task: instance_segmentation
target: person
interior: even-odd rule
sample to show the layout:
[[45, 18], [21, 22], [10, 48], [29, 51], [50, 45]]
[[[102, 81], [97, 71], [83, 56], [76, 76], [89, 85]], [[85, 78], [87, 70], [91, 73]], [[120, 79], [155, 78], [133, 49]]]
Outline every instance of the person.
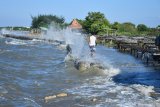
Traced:
[[155, 41], [155, 45], [158, 46], [159, 51], [160, 49], [160, 34], [156, 37]]
[[89, 45], [91, 53], [91, 55], [92, 57], [94, 52], [95, 53], [96, 48], [95, 50], [96, 41], [96, 37], [93, 35], [91, 35], [89, 39]]
[[72, 54], [72, 50], [69, 44], [68, 43], [66, 47], [67, 53], [68, 54]]

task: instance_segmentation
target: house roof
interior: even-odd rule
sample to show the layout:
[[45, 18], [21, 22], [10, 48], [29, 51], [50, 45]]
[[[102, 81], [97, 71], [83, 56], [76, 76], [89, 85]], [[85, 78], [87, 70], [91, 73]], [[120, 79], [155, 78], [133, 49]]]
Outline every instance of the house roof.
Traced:
[[73, 29], [82, 29], [82, 25], [78, 23], [79, 22], [75, 19], [74, 18], [69, 27]]

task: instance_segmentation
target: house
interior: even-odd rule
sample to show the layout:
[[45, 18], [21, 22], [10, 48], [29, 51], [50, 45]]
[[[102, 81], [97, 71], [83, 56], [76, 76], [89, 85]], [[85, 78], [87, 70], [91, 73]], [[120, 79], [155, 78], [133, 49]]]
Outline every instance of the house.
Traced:
[[75, 19], [74, 18], [69, 26], [70, 29], [71, 27], [72, 31], [76, 31], [81, 32], [82, 30], [82, 26], [79, 22], [78, 24], [78, 21]]

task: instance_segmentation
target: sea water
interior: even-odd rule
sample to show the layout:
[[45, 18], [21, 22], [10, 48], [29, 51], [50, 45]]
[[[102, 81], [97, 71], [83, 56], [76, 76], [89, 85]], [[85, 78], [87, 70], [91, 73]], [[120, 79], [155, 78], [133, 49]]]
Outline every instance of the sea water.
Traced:
[[[120, 53], [116, 49], [110, 48], [105, 47], [100, 45], [96, 46], [96, 54], [94, 60], [95, 60], [103, 64], [106, 68], [102, 74], [92, 74], [88, 73], [80, 72], [72, 65], [66, 64], [65, 60], [66, 54], [66, 50], [59, 48], [59, 46], [47, 41], [39, 40], [19, 40], [0, 36], [0, 102], [0, 106], [6, 106], [26, 107], [30, 106], [37, 107], [49, 107], [47, 106], [56, 107], [113, 107], [160, 107], [160, 101], [159, 97], [151, 97], [151, 93], [159, 93], [160, 83], [160, 74], [159, 69], [155, 69], [154, 67], [148, 67], [139, 60], [127, 54]], [[49, 96], [56, 95], [63, 92], [69, 95], [66, 97], [56, 98], [46, 103], [44, 97]], [[88, 52], [87, 44], [82, 44], [81, 48], [77, 48], [73, 45], [76, 49], [83, 49], [77, 52], [78, 56], [74, 53], [76, 57], [84, 58], [86, 61], [88, 59], [79, 53], [85, 53], [84, 50]], [[79, 41], [84, 41], [83, 37], [79, 37]], [[64, 35], [66, 31], [61, 31]], [[68, 42], [73, 44], [73, 41]], [[71, 35], [75, 35], [70, 32]], [[49, 33], [50, 35], [55, 33]], [[89, 56], [88, 60], [90, 60]]]

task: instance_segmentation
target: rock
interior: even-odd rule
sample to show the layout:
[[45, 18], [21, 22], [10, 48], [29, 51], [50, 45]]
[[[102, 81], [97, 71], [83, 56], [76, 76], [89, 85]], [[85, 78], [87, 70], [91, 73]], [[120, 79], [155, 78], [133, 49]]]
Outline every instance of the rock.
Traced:
[[83, 73], [91, 73], [94, 74], [92, 73], [96, 74], [94, 73], [98, 74], [102, 74], [105, 69], [106, 69], [104, 65], [95, 61], [86, 61], [76, 58], [75, 58], [70, 54], [69, 54], [65, 57], [65, 61], [68, 63], [72, 64], [73, 63], [75, 68], [79, 71]]
[[46, 103], [51, 100], [55, 99], [56, 97], [56, 95], [52, 95], [54, 96], [47, 96], [44, 98]]
[[67, 93], [61, 93], [56, 95], [58, 97], [64, 97], [68, 96]]
[[104, 69], [102, 70], [106, 69], [99, 63], [90, 63], [90, 67], [98, 68], [99, 69]]
[[90, 72], [94, 72], [103, 71], [105, 68], [99, 63], [94, 62], [80, 61], [76, 61], [75, 66], [77, 69], [77, 70], [86, 72], [86, 71]]
[[78, 62], [76, 66], [78, 70], [83, 71], [89, 68], [90, 68], [90, 63], [88, 62], [81, 61], [79, 62]]

